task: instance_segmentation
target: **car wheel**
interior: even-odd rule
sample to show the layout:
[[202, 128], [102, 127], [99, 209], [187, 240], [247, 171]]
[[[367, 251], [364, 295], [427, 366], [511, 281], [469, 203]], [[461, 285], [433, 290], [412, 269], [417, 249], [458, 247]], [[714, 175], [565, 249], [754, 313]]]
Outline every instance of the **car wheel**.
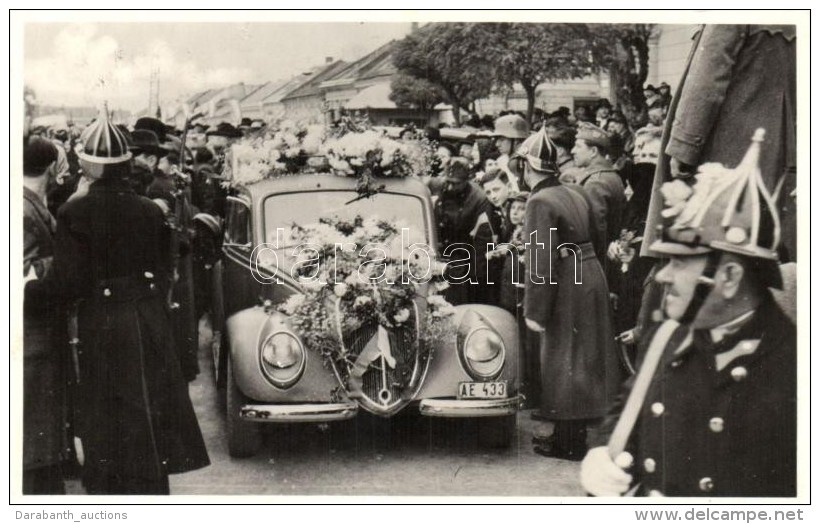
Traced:
[[237, 458], [251, 457], [257, 453], [262, 443], [261, 429], [258, 424], [245, 421], [240, 418], [240, 409], [247, 402], [247, 398], [239, 390], [236, 384], [231, 362], [228, 360], [226, 368], [227, 375], [226, 400], [226, 420], [229, 456]]
[[508, 415], [483, 419], [478, 420], [478, 442], [480, 446], [486, 448], [505, 449], [511, 447], [516, 431], [516, 414]]

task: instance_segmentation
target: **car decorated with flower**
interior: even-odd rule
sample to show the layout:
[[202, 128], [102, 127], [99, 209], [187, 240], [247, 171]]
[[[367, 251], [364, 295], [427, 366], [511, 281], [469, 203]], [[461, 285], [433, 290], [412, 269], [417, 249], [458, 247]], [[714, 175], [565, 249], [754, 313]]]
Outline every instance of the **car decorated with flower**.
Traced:
[[260, 448], [262, 423], [322, 423], [353, 418], [361, 411], [387, 417], [406, 409], [417, 410], [422, 416], [480, 418], [478, 439], [491, 446], [508, 446], [514, 436], [515, 416], [521, 402], [518, 393], [519, 344], [517, 322], [506, 310], [486, 305], [451, 305], [443, 298], [446, 264], [438, 255], [431, 194], [419, 175], [429, 160], [418, 143], [396, 141], [370, 129], [331, 134], [317, 127], [294, 133], [297, 139], [276, 135], [253, 144], [239, 144], [228, 154], [226, 173], [231, 188], [226, 204], [222, 258], [214, 267], [213, 354], [217, 383], [225, 388], [229, 453], [235, 457], [252, 455]]

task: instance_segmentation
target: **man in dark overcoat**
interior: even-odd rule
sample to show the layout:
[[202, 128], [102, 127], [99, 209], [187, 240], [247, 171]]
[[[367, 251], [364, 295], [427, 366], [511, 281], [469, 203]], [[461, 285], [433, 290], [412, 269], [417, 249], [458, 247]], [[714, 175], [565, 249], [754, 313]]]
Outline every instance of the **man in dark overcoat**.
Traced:
[[[27, 302], [24, 309], [23, 440], [23, 494], [57, 494], [65, 491], [60, 464], [66, 442], [65, 423], [65, 378], [63, 372], [63, 363], [57, 342], [58, 309], [54, 301], [47, 300], [34, 303]], [[23, 162], [24, 174], [24, 200], [23, 237], [24, 273], [41, 278], [49, 271], [53, 260], [55, 221], [45, 205], [49, 174], [58, 157], [57, 146], [45, 139], [34, 136], [25, 147]]]
[[26, 301], [56, 300], [66, 302], [80, 301], [78, 312], [79, 340], [76, 415], [77, 456], [83, 460], [83, 484], [90, 494], [168, 494], [168, 474], [189, 471], [210, 464], [172, 341], [166, 298], [170, 262], [166, 248], [168, 234], [160, 208], [149, 199], [135, 195], [128, 181], [131, 155], [123, 133], [108, 122], [106, 111], [84, 132], [81, 158], [84, 176], [94, 178], [87, 195], [65, 203], [58, 214], [53, 269], [42, 279], [26, 283]]
[[[446, 164], [440, 196], [436, 201], [434, 209], [437, 226], [440, 250], [445, 259], [449, 258], [447, 278], [450, 285], [446, 292], [446, 298], [455, 305], [474, 302], [480, 299], [484, 288], [480, 284], [483, 276], [479, 274], [478, 256], [484, 257], [487, 242], [492, 242], [491, 235], [484, 238], [479, 234], [482, 230], [480, 221], [488, 222], [488, 215], [492, 210], [492, 205], [484, 193], [470, 178], [469, 164], [466, 159], [455, 157]], [[477, 252], [476, 245], [484, 246], [484, 251]], [[483, 278], [486, 286], [486, 274]]]
[[663, 154], [658, 161], [642, 256], [659, 256], [650, 250], [651, 244], [657, 239], [664, 199], [660, 192], [662, 184], [676, 177], [691, 178], [697, 166], [710, 162], [719, 162], [729, 169], [737, 166], [746, 151], [748, 139], [758, 126], [766, 130], [767, 147], [761, 153], [760, 164], [767, 190], [776, 197], [783, 226], [782, 242], [780, 248], [781, 262], [796, 261], [796, 214], [795, 201], [791, 194], [796, 184], [796, 39], [795, 26], [753, 25], [704, 25], [695, 32], [684, 75], [670, 106], [661, 145]]
[[580, 461], [586, 452], [587, 425], [593, 420], [602, 418], [615, 397], [621, 379], [611, 326], [609, 299], [604, 275], [591, 241], [593, 225], [589, 202], [581, 187], [559, 183], [556, 148], [543, 129], [526, 140], [511, 161], [515, 170], [524, 172], [524, 183], [533, 189], [526, 208], [524, 231], [527, 244], [525, 256], [527, 267], [524, 301], [524, 312], [529, 329], [541, 335], [541, 390], [540, 415], [556, 422], [553, 433], [549, 438], [535, 439], [537, 453], [547, 456]]
[[607, 157], [610, 146], [610, 136], [606, 131], [591, 124], [581, 122], [578, 126], [575, 143], [572, 153], [575, 165], [583, 171], [576, 175], [574, 182], [584, 188], [591, 202], [597, 233], [596, 253], [600, 261], [604, 264], [606, 249], [610, 242], [619, 238], [623, 212], [626, 202], [622, 178]]
[[[654, 278], [666, 287], [664, 311], [668, 319], [643, 344], [644, 362], [653, 362], [649, 355], [660, 354], [657, 368], [640, 369], [652, 380], [644, 397], [635, 397], [641, 413], [626, 451], [605, 445], [613, 431], [624, 404], [617, 402], [601, 433], [600, 446], [592, 449], [582, 463], [581, 482], [590, 494], [608, 497], [626, 492], [633, 478], [640, 480], [640, 493], [647, 495], [685, 496], [780, 497], [796, 495], [797, 404], [796, 341], [795, 325], [774, 302], [770, 289], [782, 285], [776, 252], [780, 228], [775, 202], [764, 185], [757, 167], [760, 135], [737, 170], [730, 172], [714, 164], [701, 167], [693, 193], [684, 191], [682, 181], [671, 182], [664, 189], [668, 205], [665, 216], [675, 220], [651, 248], [671, 260]], [[610, 442], [619, 442], [629, 434], [621, 433]]]

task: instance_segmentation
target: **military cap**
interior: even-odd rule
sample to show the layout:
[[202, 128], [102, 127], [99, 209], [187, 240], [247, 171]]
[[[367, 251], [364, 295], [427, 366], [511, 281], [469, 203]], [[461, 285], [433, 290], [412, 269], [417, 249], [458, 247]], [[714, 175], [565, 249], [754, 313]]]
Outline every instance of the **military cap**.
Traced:
[[578, 123], [576, 137], [579, 140], [584, 140], [587, 144], [600, 147], [606, 150], [610, 147], [610, 135], [604, 130], [590, 123], [582, 121]]
[[470, 171], [469, 166], [466, 160], [459, 157], [455, 157], [449, 161], [445, 169], [445, 178], [449, 180], [468, 180], [470, 177]]

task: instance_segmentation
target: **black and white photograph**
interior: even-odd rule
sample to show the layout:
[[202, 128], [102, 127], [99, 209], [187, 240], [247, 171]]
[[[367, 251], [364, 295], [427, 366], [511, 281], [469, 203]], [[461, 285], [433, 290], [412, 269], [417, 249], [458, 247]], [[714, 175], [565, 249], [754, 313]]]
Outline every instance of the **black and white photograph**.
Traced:
[[306, 496], [378, 503], [384, 497], [479, 503], [657, 503], [655, 497], [700, 503], [786, 504], [809, 502], [809, 11], [326, 11], [312, 12], [12, 11], [10, 71], [10, 502], [203, 504], [216, 495], [225, 503], [268, 502]]

